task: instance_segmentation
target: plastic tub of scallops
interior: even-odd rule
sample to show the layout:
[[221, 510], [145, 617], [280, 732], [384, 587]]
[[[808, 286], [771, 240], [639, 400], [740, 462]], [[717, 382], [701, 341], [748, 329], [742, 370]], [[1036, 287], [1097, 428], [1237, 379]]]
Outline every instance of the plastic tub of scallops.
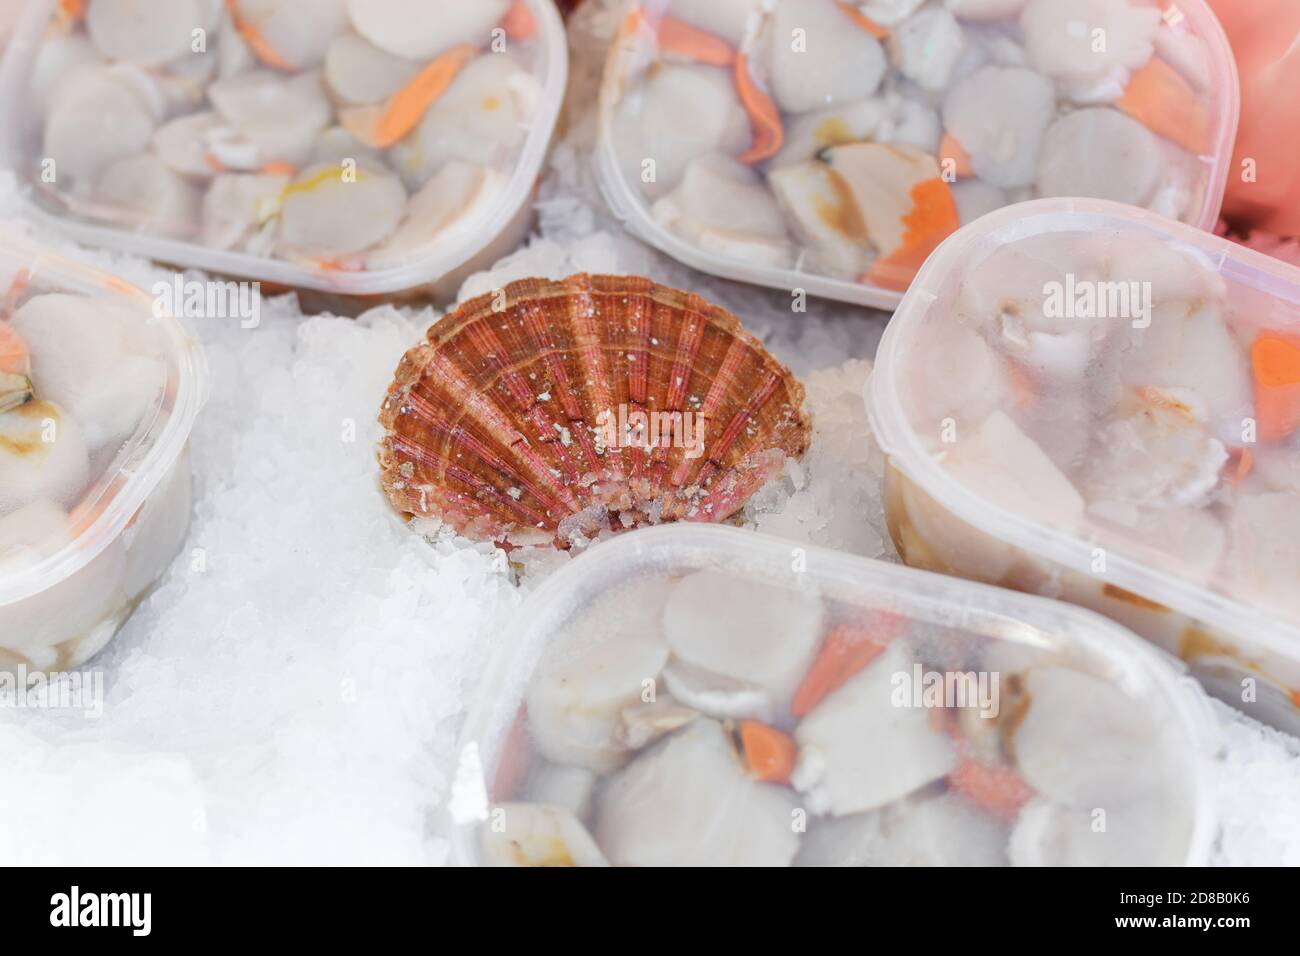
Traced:
[[641, 238], [687, 264], [719, 276], [893, 310], [929, 252], [960, 226], [1007, 204], [1043, 197], [1089, 196], [1135, 204], [1208, 231], [1218, 220], [1239, 115], [1238, 78], [1226, 37], [1203, 0], [1164, 6], [1149, 0], [785, 0], [642, 0], [630, 4], [608, 60], [602, 91], [599, 160], [602, 187], [616, 214]]
[[563, 22], [549, 0], [228, 0], [102, 0], [79, 4], [33, 2], [14, 38], [1, 81], [4, 159], [28, 187], [31, 213], [83, 241], [207, 271], [350, 296], [451, 288], [467, 273], [506, 252], [526, 233], [534, 186], [559, 113], [568, 72]]
[[166, 569], [182, 545], [190, 520], [190, 469], [184, 449], [205, 394], [206, 368], [200, 347], [175, 318], [155, 316], [150, 297], [118, 279], [11, 240], [0, 240], [0, 483], [0, 669], [61, 670], [84, 662], [107, 644]]
[[1213, 692], [1259, 719], [1294, 730], [1300, 727], [1300, 281], [1299, 269], [1149, 213], [1099, 201], [1051, 200], [998, 211], [951, 238], [926, 264], [882, 341], [871, 392], [873, 423], [889, 461], [885, 499], [893, 537], [907, 563], [1072, 601], [1111, 616], [1185, 660]]
[[1203, 693], [1169, 658], [1104, 618], [1058, 603], [720, 526], [676, 525], [631, 532], [597, 546], [546, 581], [522, 606], [466, 720], [452, 800], [454, 857], [461, 863], [496, 865], [1022, 865], [1184, 864], [1204, 862], [1216, 827], [1207, 780], [1219, 744]]

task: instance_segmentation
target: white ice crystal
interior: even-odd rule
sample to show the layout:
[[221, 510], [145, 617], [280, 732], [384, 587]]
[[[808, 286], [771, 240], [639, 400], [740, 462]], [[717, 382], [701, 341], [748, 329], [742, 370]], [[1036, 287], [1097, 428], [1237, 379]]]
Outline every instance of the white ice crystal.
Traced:
[[[6, 863], [439, 863], [447, 858], [448, 795], [459, 764], [455, 734], [478, 677], [526, 592], [572, 557], [548, 547], [511, 554], [512, 567], [495, 548], [458, 539], [432, 521], [414, 531], [395, 518], [375, 483], [376, 414], [399, 358], [437, 316], [433, 311], [380, 307], [355, 320], [301, 313], [294, 298], [268, 299], [257, 329], [214, 318], [195, 322], [212, 366], [213, 393], [190, 442], [197, 503], [186, 549], [114, 643], [88, 666], [105, 674], [105, 701], [99, 719], [0, 708], [0, 857]], [[592, 170], [594, 84], [617, 17], [607, 11], [613, 0], [589, 0], [573, 27], [574, 65], [565, 138], [554, 148], [537, 203], [537, 231], [523, 248], [465, 284], [462, 297], [489, 292], [510, 279], [585, 271], [645, 274], [725, 305], [806, 383], [815, 430], [809, 455], [756, 497], [745, 510], [746, 526], [806, 542], [894, 560], [883, 520], [880, 453], [872, 441], [861, 394], [886, 317], [878, 313], [703, 276], [654, 252], [623, 232], [601, 201]], [[1260, 728], [1228, 708], [1215, 706], [1229, 733], [1219, 810], [1225, 827], [1217, 862], [1300, 864], [1300, 741]], [[146, 288], [169, 274], [136, 258], [81, 253]], [[15, 215], [13, 177], [0, 177], [0, 217]], [[10, 234], [28, 231], [21, 221], [6, 221]]]

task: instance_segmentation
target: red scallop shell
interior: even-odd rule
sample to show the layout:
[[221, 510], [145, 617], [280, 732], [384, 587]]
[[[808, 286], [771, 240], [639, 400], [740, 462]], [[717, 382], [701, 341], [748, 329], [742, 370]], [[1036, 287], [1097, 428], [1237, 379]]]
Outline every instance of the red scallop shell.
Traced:
[[[379, 416], [386, 433], [378, 453], [383, 488], [400, 512], [439, 518], [467, 537], [521, 544], [553, 540], [563, 547], [575, 532], [589, 535], [603, 526], [619, 529], [672, 520], [720, 521], [737, 512], [754, 492], [808, 447], [810, 431], [802, 386], [731, 314], [693, 294], [660, 286], [645, 278], [577, 275], [562, 281], [527, 279], [465, 303], [430, 328], [426, 341], [403, 356]], [[655, 444], [639, 429], [638, 411], [663, 423]], [[702, 453], [686, 446], [702, 427]]]

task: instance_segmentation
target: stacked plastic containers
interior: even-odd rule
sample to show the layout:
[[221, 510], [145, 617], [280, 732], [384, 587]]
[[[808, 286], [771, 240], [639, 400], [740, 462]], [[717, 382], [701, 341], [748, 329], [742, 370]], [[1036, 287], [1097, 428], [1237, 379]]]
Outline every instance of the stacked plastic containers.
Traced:
[[1184, 660], [1212, 691], [1255, 717], [1295, 731], [1300, 724], [1300, 270], [1196, 230], [1132, 208], [1089, 200], [1051, 200], [996, 212], [944, 243], [922, 270], [882, 341], [870, 397], [876, 433], [888, 456], [887, 505], [893, 537], [908, 564], [1073, 601], [1119, 620]]
[[4, 239], [0, 244], [0, 289], [4, 292], [0, 329], [0, 668], [65, 669], [87, 660], [110, 640], [167, 567], [182, 544], [190, 519], [190, 470], [184, 449], [205, 394], [205, 366], [200, 348], [174, 317], [154, 315], [152, 299], [118, 279], [58, 258], [36, 247]]
[[347, 295], [370, 295], [412, 290], [453, 291], [460, 277], [514, 248], [527, 229], [533, 191], [560, 109], [568, 71], [563, 23], [550, 0], [431, 0], [413, 17], [411, 4], [393, 0], [109, 0], [75, 4], [32, 2], [11, 43], [0, 84], [4, 159], [28, 188], [30, 214], [80, 240], [212, 272]]
[[1039, 197], [1088, 196], [1126, 202], [1208, 230], [1217, 221], [1238, 117], [1238, 78], [1223, 31], [1202, 0], [1166, 4], [1137, 0], [643, 0], [630, 3], [607, 64], [601, 103], [600, 174], [607, 200], [633, 233], [690, 266], [729, 278], [893, 310], [925, 257], [950, 233], [994, 208]]
[[1204, 695], [1158, 651], [1101, 617], [1054, 602], [722, 527], [677, 525], [628, 533], [583, 556], [545, 582], [522, 606], [466, 720], [451, 803], [454, 858], [465, 865], [903, 865], [1183, 864], [1205, 862], [1215, 825], [1207, 778], [1217, 747]]

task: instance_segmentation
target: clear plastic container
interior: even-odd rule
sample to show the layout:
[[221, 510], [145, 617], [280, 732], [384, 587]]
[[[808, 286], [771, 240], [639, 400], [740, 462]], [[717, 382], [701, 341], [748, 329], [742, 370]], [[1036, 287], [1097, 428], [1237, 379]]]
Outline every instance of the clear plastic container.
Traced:
[[815, 0], [631, 0], [608, 60], [602, 89], [598, 159], [602, 188], [612, 208], [634, 234], [694, 268], [728, 278], [893, 310], [926, 255], [948, 234], [991, 209], [1042, 196], [1088, 195], [1140, 205], [1208, 231], [1218, 220], [1238, 117], [1238, 80], [1227, 38], [1203, 0], [1158, 6], [1149, 0], [877, 0], [859, 3]]
[[432, 0], [420, 18], [399, 0], [99, 0], [80, 15], [51, 0], [32, 3], [11, 43], [0, 79], [0, 149], [26, 189], [29, 214], [81, 241], [221, 274], [345, 295], [373, 295], [415, 290], [444, 294], [468, 273], [503, 253], [527, 233], [534, 187], [561, 108], [568, 75], [564, 25], [550, 0]]
[[1025, 865], [1204, 862], [1216, 828], [1209, 779], [1220, 741], [1203, 692], [1169, 658], [1106, 619], [1062, 604], [720, 526], [675, 525], [635, 531], [599, 545], [545, 581], [517, 612], [471, 706], [460, 740], [460, 761], [449, 802], [454, 860], [463, 864]]
[[0, 240], [0, 288], [5, 294], [0, 326], [0, 491], [0, 669], [61, 670], [83, 663], [107, 644], [174, 558], [184, 539], [190, 520], [190, 473], [185, 444], [206, 394], [206, 367], [200, 347], [176, 318], [155, 315], [152, 298], [122, 280], [61, 258], [24, 241]]
[[1264, 722], [1300, 730], [1300, 269], [1143, 211], [1087, 199], [1033, 202], [994, 213], [948, 240], [922, 270], [882, 341], [871, 389], [872, 422], [889, 462], [885, 500], [893, 537], [908, 564], [1068, 600], [1108, 615], [1182, 658], [1214, 693]]

